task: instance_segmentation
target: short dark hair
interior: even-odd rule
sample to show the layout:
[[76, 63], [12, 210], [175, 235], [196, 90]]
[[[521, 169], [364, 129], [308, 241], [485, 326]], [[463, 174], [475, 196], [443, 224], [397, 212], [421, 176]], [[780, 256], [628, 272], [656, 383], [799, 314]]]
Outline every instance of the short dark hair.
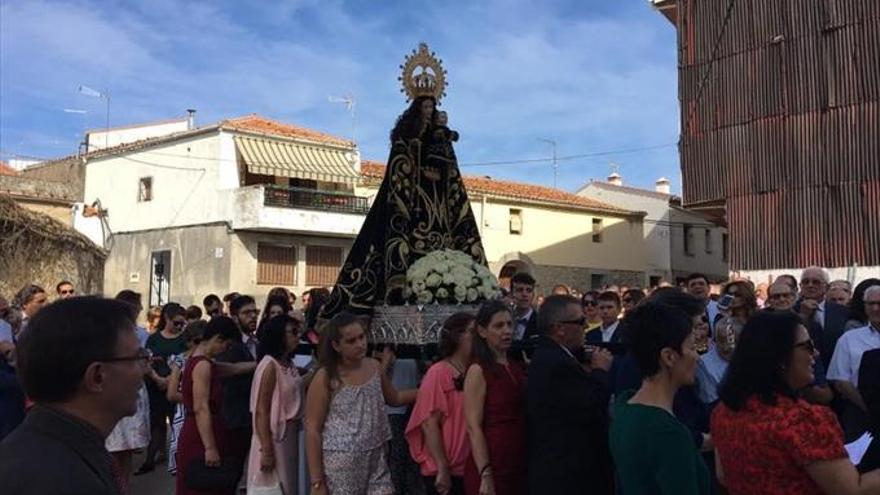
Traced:
[[789, 387], [780, 371], [784, 367], [788, 367], [792, 357], [797, 329], [802, 323], [798, 315], [788, 311], [782, 312], [765, 310], [757, 313], [748, 320], [739, 335], [734, 353], [718, 391], [720, 400], [729, 408], [736, 411], [742, 409], [749, 398], [756, 395], [764, 404], [774, 405], [776, 393], [791, 397], [796, 397], [796, 392]]
[[580, 308], [581, 305], [576, 297], [564, 294], [555, 294], [546, 297], [537, 314], [537, 329], [542, 335], [547, 335], [553, 325], [561, 320], [564, 316], [565, 309], [571, 304]]
[[704, 280], [707, 285], [711, 283], [710, 282], [708, 278], [705, 274], [697, 272], [688, 275], [685, 279], [685, 284], [688, 285], [691, 281], [700, 279]]
[[674, 307], [684, 312], [691, 317], [698, 316], [705, 313], [706, 309], [705, 303], [700, 299], [677, 288], [670, 287], [656, 289], [647, 300], [651, 302]]
[[240, 296], [241, 295], [237, 292], [231, 292], [226, 294], [223, 298], [223, 302], [231, 303], [234, 299]]
[[132, 314], [132, 318], [136, 319], [139, 312], [139, 306], [142, 306], [141, 300], [143, 296], [139, 293], [128, 289], [124, 289], [118, 293], [115, 297], [116, 300], [124, 302], [131, 306]]
[[207, 324], [202, 335], [202, 341], [209, 340], [214, 337], [219, 335], [221, 340], [228, 341], [234, 340], [240, 338], [241, 333], [236, 323], [231, 318], [224, 316], [219, 316], [210, 320]]
[[231, 301], [230, 306], [230, 312], [232, 316], [237, 316], [240, 310], [245, 306], [249, 304], [255, 304], [254, 298], [248, 295], [240, 295]]
[[534, 287], [536, 285], [536, 281], [533, 276], [526, 272], [520, 272], [513, 275], [511, 279], [511, 289], [513, 286], [513, 284], [522, 284], [532, 286]]
[[275, 297], [281, 297], [289, 299], [291, 292], [287, 289], [283, 287], [274, 287], [267, 293], [267, 299]]
[[212, 293], [204, 297], [202, 306], [206, 308], [215, 304], [222, 304], [222, 300], [215, 294]]
[[60, 290], [63, 285], [69, 285], [72, 287], [74, 286], [72, 282], [65, 280], [60, 281], [56, 286], [56, 293], [60, 293]]
[[184, 340], [188, 343], [198, 344], [203, 338], [208, 322], [204, 320], [196, 320], [189, 323], [184, 327], [183, 334]]
[[22, 334], [17, 347], [17, 359], [18, 373], [27, 396], [37, 402], [65, 402], [74, 397], [85, 372], [90, 364], [115, 357], [119, 334], [124, 331], [133, 332], [135, 323], [132, 318], [130, 305], [121, 301], [87, 296], [58, 301], [44, 308], [30, 320], [27, 331]]
[[637, 304], [645, 299], [645, 295], [643, 291], [639, 289], [630, 289], [625, 291], [621, 299], [621, 300], [628, 297], [632, 300], [633, 304]]
[[448, 358], [454, 354], [458, 348], [462, 335], [466, 332], [468, 327], [476, 318], [473, 314], [466, 312], [460, 312], [454, 314], [445, 320], [441, 329], [438, 347], [438, 358], [443, 359]]
[[158, 326], [159, 330], [164, 329], [167, 324], [167, 321], [172, 319], [177, 316], [184, 316], [185, 318], [186, 313], [185, 309], [179, 304], [175, 302], [169, 302], [161, 308], [161, 312]]
[[621, 299], [618, 293], [614, 291], [605, 291], [600, 294], [597, 299], [597, 302], [603, 302], [601, 301], [610, 302], [614, 302], [619, 308], [621, 305]]
[[690, 319], [684, 311], [675, 307], [648, 301], [636, 307], [623, 319], [623, 324], [628, 328], [627, 337], [628, 345], [641, 373], [641, 378], [646, 378], [656, 375], [660, 370], [659, 360], [661, 351], [665, 348], [670, 348], [682, 353], [682, 344], [692, 332], [692, 327]]
[[286, 314], [282, 314], [265, 320], [259, 328], [257, 332], [258, 346], [257, 348], [258, 360], [267, 355], [279, 360], [287, 353], [286, 344], [286, 331], [288, 326], [292, 325], [296, 328], [300, 328], [300, 322]]
[[201, 319], [203, 314], [202, 309], [195, 305], [191, 305], [186, 308], [185, 313], [185, 318], [188, 320], [196, 320]]

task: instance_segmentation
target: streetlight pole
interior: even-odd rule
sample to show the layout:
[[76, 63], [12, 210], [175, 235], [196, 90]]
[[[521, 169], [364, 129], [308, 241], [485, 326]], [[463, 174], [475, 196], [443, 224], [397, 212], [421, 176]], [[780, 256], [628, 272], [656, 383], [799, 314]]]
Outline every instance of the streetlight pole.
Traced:
[[554, 188], [557, 188], [558, 171], [557, 154], [557, 142], [551, 139], [539, 138], [540, 141], [548, 143], [552, 146], [552, 152], [553, 176], [554, 180], [553, 185]]

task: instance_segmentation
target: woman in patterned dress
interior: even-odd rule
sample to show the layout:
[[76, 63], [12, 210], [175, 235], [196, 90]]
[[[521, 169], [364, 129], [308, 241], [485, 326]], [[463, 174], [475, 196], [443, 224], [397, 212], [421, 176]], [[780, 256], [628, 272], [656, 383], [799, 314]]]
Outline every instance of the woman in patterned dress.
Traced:
[[414, 402], [417, 390], [397, 391], [385, 372], [392, 356], [389, 350], [383, 351], [380, 362], [366, 357], [367, 345], [363, 322], [356, 316], [345, 312], [337, 314], [321, 330], [318, 354], [321, 368], [317, 371], [308, 391], [306, 406], [306, 444], [312, 495], [389, 495], [394, 492], [385, 455], [385, 444], [392, 437], [384, 405], [400, 406]]

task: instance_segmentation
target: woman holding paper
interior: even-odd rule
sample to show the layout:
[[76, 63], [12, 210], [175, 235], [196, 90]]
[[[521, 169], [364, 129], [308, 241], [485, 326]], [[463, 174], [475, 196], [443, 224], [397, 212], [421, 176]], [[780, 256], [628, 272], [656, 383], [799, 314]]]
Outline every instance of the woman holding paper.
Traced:
[[728, 369], [726, 378], [719, 390], [720, 403], [712, 415], [711, 431], [716, 447], [716, 467], [718, 479], [733, 494], [778, 494], [782, 493], [852, 495], [880, 493], [880, 469], [860, 475], [844, 448], [842, 431], [832, 411], [824, 406], [812, 405], [799, 398], [797, 392], [813, 381], [813, 365], [818, 355], [806, 329], [794, 313], [760, 312], [749, 320], [742, 332]]

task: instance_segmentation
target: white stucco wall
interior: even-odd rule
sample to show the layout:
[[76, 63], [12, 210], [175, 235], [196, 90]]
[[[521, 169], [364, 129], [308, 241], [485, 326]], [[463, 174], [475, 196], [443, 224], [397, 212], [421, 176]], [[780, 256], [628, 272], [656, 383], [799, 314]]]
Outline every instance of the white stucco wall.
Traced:
[[[84, 199], [87, 204], [99, 198], [103, 207], [109, 210], [108, 221], [111, 231], [120, 232], [175, 227], [229, 220], [232, 199], [230, 187], [238, 187], [236, 162], [221, 155], [221, 137], [217, 131], [211, 134], [200, 134], [184, 140], [151, 147], [146, 150], [127, 153], [117, 156], [100, 157], [87, 162]], [[152, 201], [138, 202], [139, 179], [152, 176]]]

